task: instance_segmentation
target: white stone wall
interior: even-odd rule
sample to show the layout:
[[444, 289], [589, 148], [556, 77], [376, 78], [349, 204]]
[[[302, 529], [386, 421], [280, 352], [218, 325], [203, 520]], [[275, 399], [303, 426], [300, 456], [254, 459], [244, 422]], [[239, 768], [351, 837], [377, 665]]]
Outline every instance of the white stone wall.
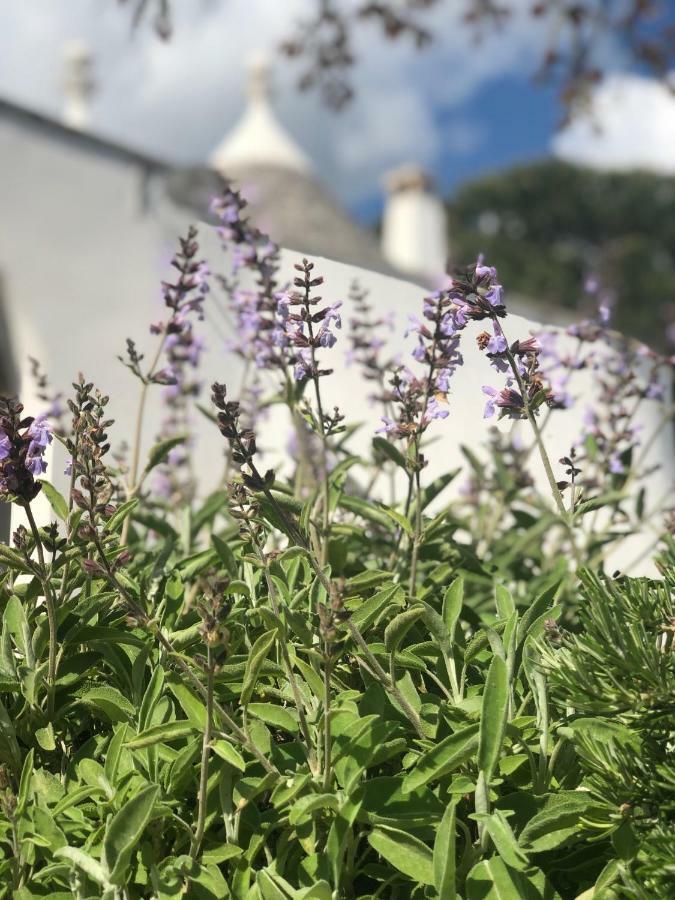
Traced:
[[[119, 157], [96, 154], [74, 142], [39, 141], [12, 124], [0, 123], [0, 209], [0, 266], [4, 275], [12, 342], [19, 365], [21, 394], [30, 412], [38, 413], [28, 375], [27, 355], [37, 355], [54, 384], [66, 392], [79, 370], [111, 396], [110, 411], [117, 423], [110, 433], [114, 444], [131, 435], [138, 401], [138, 383], [115, 357], [124, 353], [126, 337], [133, 337], [150, 354], [155, 340], [148, 332], [149, 323], [163, 317], [159, 280], [170, 275], [167, 261], [187, 223], [182, 213], [162, 201], [160, 179], [151, 177], [144, 190], [150, 206], [142, 207], [142, 172], [137, 164]], [[469, 330], [464, 345], [465, 365], [457, 372], [452, 389], [449, 417], [432, 428], [427, 478], [462, 464], [461, 445], [479, 446], [486, 435], [481, 384], [499, 384]], [[424, 290], [416, 285], [317, 258], [315, 270], [326, 278], [321, 294], [328, 300], [344, 299], [345, 326], [349, 317], [348, 290], [355, 275], [367, 289], [378, 312], [394, 311], [398, 322], [392, 348], [408, 355], [413, 343], [402, 339], [408, 314], [420, 312]], [[367, 452], [379, 418], [367, 400], [369, 390], [356, 368], [345, 367], [346, 336], [344, 330], [336, 347], [321, 356], [336, 372], [323, 381], [327, 406], [338, 405], [350, 420], [363, 423], [351, 442], [354, 452]], [[205, 400], [212, 380], [225, 381], [235, 394], [241, 379], [241, 363], [222, 349], [229, 325], [216, 310], [216, 294], [207, 301], [207, 320], [201, 326], [209, 347], [204, 366]], [[223, 441], [213, 426], [198, 415], [199, 440], [195, 450], [195, 469], [203, 475], [203, 490], [211, 489], [220, 477]], [[660, 503], [672, 488], [674, 459], [671, 429], [664, 429], [652, 446], [649, 459], [662, 466], [650, 479], [650, 502]], [[544, 437], [556, 461], [579, 435], [581, 408], [552, 415]], [[258, 437], [270, 466], [283, 461], [290, 429], [284, 412], [276, 411]], [[144, 432], [145, 449], [154, 441], [161, 415], [160, 388], [152, 388]], [[215, 235], [204, 225], [201, 236], [203, 252], [215, 270], [229, 271]], [[536, 324], [514, 315], [504, 322], [510, 340], [527, 336]], [[48, 475], [65, 488], [63, 452], [58, 447]], [[659, 416], [658, 404], [645, 405], [642, 424], [648, 436]], [[290, 279], [297, 254], [286, 252], [282, 266]], [[633, 547], [622, 554], [622, 562], [636, 555]], [[581, 374], [577, 392], [588, 391]], [[538, 479], [543, 483], [542, 472], [533, 454]]]

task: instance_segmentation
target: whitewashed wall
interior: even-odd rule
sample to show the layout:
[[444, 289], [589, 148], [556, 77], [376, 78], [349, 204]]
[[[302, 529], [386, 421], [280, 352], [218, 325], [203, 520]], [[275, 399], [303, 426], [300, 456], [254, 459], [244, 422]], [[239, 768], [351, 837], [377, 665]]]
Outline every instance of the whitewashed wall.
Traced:
[[[27, 280], [25, 302], [16, 312], [17, 323], [28, 318], [31, 328], [21, 326], [22, 359], [27, 352], [38, 354], [56, 384], [67, 386], [79, 369], [111, 396], [110, 411], [116, 422], [110, 436], [117, 442], [131, 434], [136, 412], [139, 385], [115, 357], [124, 347], [126, 336], [133, 337], [150, 352], [154, 339], [148, 334], [148, 323], [161, 317], [161, 307], [155, 285], [144, 294], [136, 288], [120, 291], [114, 304], [96, 304], [96, 312], [85, 290], [72, 291], [67, 307], [62, 299], [58, 332], [54, 330], [54, 317], [42, 315], [42, 301], [48, 286], [34, 284], [35, 272]], [[435, 440], [428, 452], [430, 462], [424, 477], [429, 479], [464, 463], [460, 445], [480, 446], [494, 420], [484, 421], [482, 384], [499, 385], [499, 379], [475, 344], [474, 335], [469, 327], [463, 347], [465, 362], [454, 378], [450, 401], [450, 417], [435, 423], [429, 433]], [[379, 313], [394, 310], [398, 327], [392, 337], [392, 348], [407, 356], [414, 344], [402, 338], [408, 314], [419, 312], [424, 291], [416, 285], [322, 259], [316, 259], [316, 272], [324, 275], [323, 296], [328, 300], [344, 299], [344, 322], [349, 318], [348, 287], [355, 276], [371, 293], [371, 300]], [[355, 366], [345, 366], [346, 333], [342, 331], [337, 346], [322, 353], [321, 360], [335, 369], [334, 374], [322, 381], [326, 407], [339, 406], [351, 421], [363, 423], [351, 441], [354, 452], [367, 453], [378, 422], [378, 411], [366, 400], [370, 389]], [[204, 361], [205, 399], [212, 380], [225, 381], [235, 396], [243, 374], [240, 361], [223, 350], [224, 321], [210, 308], [207, 320], [201, 326], [209, 348]], [[199, 437], [195, 450], [195, 466], [205, 490], [215, 485], [221, 473], [223, 440], [212, 425], [198, 415], [195, 419]], [[651, 503], [659, 503], [672, 488], [673, 458], [672, 431], [665, 428], [650, 450], [649, 460], [662, 466], [650, 478], [649, 495]], [[556, 412], [549, 420], [544, 439], [554, 460], [567, 451], [580, 432], [582, 404], [573, 409]], [[266, 465], [282, 465], [291, 429], [283, 408], [277, 408], [258, 435]], [[161, 413], [161, 387], [153, 388], [143, 437], [146, 448], [154, 441]], [[541, 326], [517, 316], [510, 316], [504, 323], [508, 338], [525, 337]], [[622, 546], [616, 563], [622, 565], [637, 556], [649, 537], [638, 536]], [[202, 247], [216, 269], [221, 259], [225, 271], [228, 265], [211, 233], [202, 235]], [[644, 404], [641, 424], [647, 436], [658, 424], [660, 404]], [[64, 488], [63, 460], [57, 451], [50, 475]], [[588, 373], [582, 373], [572, 391], [584, 397], [589, 391]], [[298, 254], [284, 251], [283, 270], [291, 277]], [[543, 492], [548, 488], [536, 453], [530, 459]], [[525, 441], [528, 437], [526, 423], [516, 425]], [[30, 396], [30, 384], [24, 369], [25, 396]], [[506, 431], [514, 425], [505, 419], [498, 427]], [[216, 303], [213, 297], [207, 300], [207, 308]]]
[[[167, 261], [187, 223], [183, 214], [162, 199], [161, 179], [130, 159], [76, 142], [39, 140], [7, 121], [0, 123], [0, 255], [11, 340], [18, 366], [20, 391], [29, 412], [39, 412], [29, 374], [28, 355], [38, 356], [54, 385], [67, 392], [79, 370], [111, 396], [110, 413], [117, 421], [110, 438], [117, 443], [131, 434], [140, 386], [115, 357], [123, 353], [127, 336], [151, 352], [153, 341], [147, 326], [163, 316], [160, 280], [170, 275]], [[462, 464], [460, 444], [480, 445], [491, 422], [484, 422], [482, 383], [499, 384], [485, 358], [477, 349], [470, 329], [464, 345], [465, 364], [454, 378], [449, 418], [433, 425], [434, 444], [425, 478]], [[410, 283], [317, 258], [316, 269], [326, 280], [321, 292], [328, 301], [343, 299], [345, 323], [349, 319], [348, 290], [355, 276], [368, 290], [379, 314], [394, 310], [398, 326], [392, 348], [407, 355], [413, 344], [402, 339], [408, 315], [420, 312], [424, 289]], [[336, 372], [323, 382], [327, 405], [338, 405], [351, 420], [363, 423], [351, 442], [355, 452], [367, 452], [378, 421], [377, 412], [366, 402], [369, 389], [356, 368], [345, 367], [346, 336], [344, 330], [336, 347], [322, 355]], [[225, 381], [235, 392], [241, 380], [241, 363], [223, 350], [227, 327], [211, 306], [202, 328], [209, 348], [204, 364], [205, 397], [211, 380]], [[206, 491], [220, 476], [223, 442], [216, 430], [203, 418], [196, 419], [200, 434], [194, 461]], [[675, 465], [671, 429], [665, 429], [651, 448], [649, 459], [662, 466], [650, 479], [650, 496], [656, 504], [670, 493]], [[544, 435], [554, 460], [567, 451], [579, 433], [581, 408], [554, 414]], [[259, 436], [270, 466], [284, 459], [290, 429], [283, 413], [277, 411]], [[204, 225], [200, 236], [203, 252], [215, 270], [229, 271], [215, 234]], [[160, 404], [151, 397], [143, 440], [146, 448], [154, 441], [161, 416]], [[527, 336], [536, 324], [513, 315], [504, 323], [509, 339]], [[57, 448], [48, 475], [65, 488], [63, 452]], [[648, 436], [660, 414], [657, 404], [645, 405], [641, 425]], [[282, 266], [290, 279], [299, 254], [285, 251]], [[621, 564], [634, 557], [643, 537], [621, 552]], [[576, 393], [589, 391], [582, 374]], [[153, 398], [158, 401], [162, 389], [156, 388]]]

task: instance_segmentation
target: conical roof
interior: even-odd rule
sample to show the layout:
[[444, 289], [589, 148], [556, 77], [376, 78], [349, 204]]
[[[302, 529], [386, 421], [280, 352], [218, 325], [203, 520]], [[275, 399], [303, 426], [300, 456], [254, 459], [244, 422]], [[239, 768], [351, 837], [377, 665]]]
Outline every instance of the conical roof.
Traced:
[[332, 195], [318, 180], [308, 157], [277, 119], [273, 109], [269, 64], [263, 56], [257, 56], [249, 66], [248, 104], [240, 120], [209, 157], [210, 174], [195, 169], [172, 173], [169, 191], [176, 202], [203, 212], [207, 205], [207, 193], [215, 194], [213, 179], [219, 177], [232, 181], [248, 200], [251, 220], [281, 246], [312, 256], [323, 256], [393, 275], [394, 269], [384, 258], [375, 235], [356, 224]]
[[258, 55], [249, 63], [248, 103], [243, 115], [233, 129], [214, 150], [209, 159], [210, 166], [225, 176], [234, 168], [241, 166], [273, 166], [300, 172], [310, 172], [312, 167], [309, 159], [276, 117], [271, 102], [272, 95], [269, 63], [263, 55]]

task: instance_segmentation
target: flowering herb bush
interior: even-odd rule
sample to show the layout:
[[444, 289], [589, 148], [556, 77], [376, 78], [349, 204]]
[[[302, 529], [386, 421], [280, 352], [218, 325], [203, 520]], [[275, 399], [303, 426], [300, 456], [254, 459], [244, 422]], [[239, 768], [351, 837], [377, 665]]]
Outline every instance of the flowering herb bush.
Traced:
[[[10, 398], [0, 405], [0, 492], [26, 519], [0, 549], [0, 880], [6, 896], [103, 898], [428, 898], [661, 897], [672, 892], [674, 774], [668, 753], [673, 739], [673, 552], [666, 522], [658, 521], [661, 579], [610, 578], [601, 568], [605, 548], [643, 515], [628, 513], [628, 487], [644, 476], [629, 421], [594, 419], [577, 446], [552, 462], [545, 441], [545, 419], [565, 402], [565, 367], [594, 364], [601, 323], [578, 331], [587, 354], [553, 361], [554, 341], [509, 335], [503, 289], [494, 270], [480, 261], [423, 303], [409, 366], [388, 356], [382, 335], [390, 323], [375, 317], [364, 292], [354, 286], [347, 316], [351, 362], [364, 368], [384, 420], [369, 460], [352, 456], [343, 411], [326, 409], [321, 390], [342, 325], [343, 309], [316, 294], [323, 279], [308, 259], [298, 262], [292, 284], [282, 282], [278, 248], [247, 222], [242, 198], [230, 188], [214, 204], [222, 240], [233, 250], [233, 272], [213, 278], [227, 294], [238, 340], [230, 349], [249, 363], [242, 386], [212, 385], [210, 407], [200, 398], [198, 325], [211, 277], [191, 229], [173, 262], [178, 278], [164, 285], [167, 319], [150, 327], [157, 344], [149, 362], [132, 339], [123, 360], [139, 381], [138, 421], [127, 454], [106, 411], [108, 399], [80, 375], [64, 416], [41, 374], [40, 395], [59, 416], [57, 429]], [[467, 446], [468, 478], [460, 495], [439, 509], [440, 496], [457, 472], [426, 481], [427, 434], [452, 420], [452, 379], [469, 339], [476, 339], [500, 381], [485, 386], [486, 415], [521, 419], [532, 430], [533, 444], [511, 443], [497, 431], [485, 458]], [[266, 376], [295, 427], [298, 465], [287, 480], [265, 466], [255, 431], [268, 401]], [[190, 465], [190, 422], [198, 406], [214, 421], [214, 443], [223, 440], [223, 487], [201, 498]], [[606, 390], [606, 403], [655, 402], [651, 373], [644, 384], [629, 365]], [[162, 434], [144, 462], [140, 451], [146, 405], [153, 392], [162, 394], [168, 412]], [[44, 454], [54, 435], [69, 451], [69, 488], [65, 497], [45, 478]], [[407, 489], [388, 504], [373, 500], [377, 479], [399, 472]], [[527, 471], [530, 453], [541, 454], [552, 497], [540, 497]], [[40, 528], [30, 506], [43, 491], [55, 518]], [[254, 272], [254, 288], [238, 283], [243, 268]], [[610, 525], [590, 516], [602, 506]]]

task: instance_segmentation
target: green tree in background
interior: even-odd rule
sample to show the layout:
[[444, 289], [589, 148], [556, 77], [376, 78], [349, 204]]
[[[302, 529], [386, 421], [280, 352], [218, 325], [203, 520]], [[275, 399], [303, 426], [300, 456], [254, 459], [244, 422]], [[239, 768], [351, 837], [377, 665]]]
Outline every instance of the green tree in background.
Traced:
[[499, 269], [504, 285], [535, 300], [586, 313], [583, 282], [590, 273], [596, 275], [617, 296], [613, 319], [616, 328], [663, 349], [668, 329], [675, 323], [675, 179], [647, 173], [600, 173], [551, 160], [498, 173], [463, 186], [449, 203], [452, 255], [458, 265], [482, 251]]

